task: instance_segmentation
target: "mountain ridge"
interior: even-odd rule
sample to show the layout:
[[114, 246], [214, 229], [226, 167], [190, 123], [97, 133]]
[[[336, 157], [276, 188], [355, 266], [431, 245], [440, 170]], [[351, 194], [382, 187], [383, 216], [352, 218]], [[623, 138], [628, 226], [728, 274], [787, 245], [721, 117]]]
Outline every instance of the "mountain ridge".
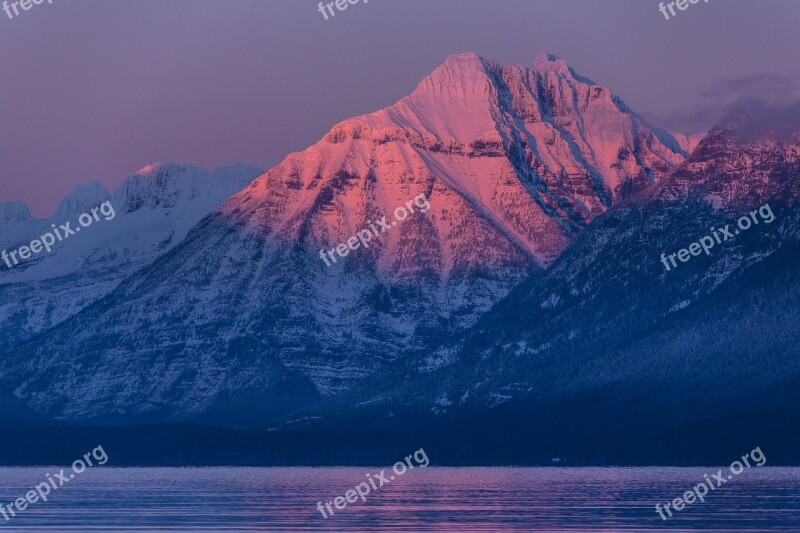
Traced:
[[[542, 55], [531, 68], [493, 63], [471, 53], [449, 57], [407, 97], [384, 110], [344, 120], [309, 149], [290, 155], [199, 222], [176, 247], [127, 278], [106, 297], [21, 348], [19, 355], [2, 369], [3, 381], [41, 413], [64, 421], [225, 421], [238, 424], [261, 424], [324, 398], [339, 395], [381, 368], [426, 350], [441, 338], [464, 332], [523, 279], [551, 265], [568, 245], [610, 207], [665, 180], [686, 158], [679, 140], [648, 125], [610, 91], [574, 73], [562, 59]], [[354, 250], [346, 259], [329, 268], [320, 261], [317, 252], [345, 241], [377, 216], [390, 213], [421, 193], [431, 203], [428, 212], [415, 214], [368, 249]], [[55, 382], [58, 375], [68, 384], [59, 392], [41, 385]], [[61, 344], [59, 360], [49, 357], [54, 338]]]
[[[125, 277], [177, 244], [194, 224], [204, 215], [263, 172], [255, 167], [237, 166], [218, 169], [212, 172], [186, 165], [155, 165], [146, 166], [149, 172], [161, 171], [159, 184], [141, 172], [129, 177], [112, 195], [97, 181], [80, 186], [63, 200], [50, 219], [31, 218], [24, 203], [15, 204], [15, 212], [27, 214], [0, 226], [0, 249], [11, 250], [53, 230], [51, 224], [71, 223], [73, 228], [77, 226], [77, 217], [104, 202], [111, 202], [110, 216], [102, 218], [84, 232], [56, 245], [51, 253], [42, 253], [9, 269], [0, 262], [0, 321], [5, 335], [0, 343], [8, 346], [37, 334], [61, 322], [107, 294]], [[135, 209], [126, 209], [127, 184], [137, 183], [139, 192], [150, 191], [149, 199], [170, 198], [174, 205], [159, 205], [156, 199], [148, 207], [143, 203]]]

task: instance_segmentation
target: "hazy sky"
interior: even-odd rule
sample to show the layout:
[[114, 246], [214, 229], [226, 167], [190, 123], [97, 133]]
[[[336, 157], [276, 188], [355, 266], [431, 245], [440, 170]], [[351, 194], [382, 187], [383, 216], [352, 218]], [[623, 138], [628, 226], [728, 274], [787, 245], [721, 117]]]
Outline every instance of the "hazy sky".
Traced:
[[699, 130], [709, 125], [724, 104], [755, 94], [775, 101], [796, 99], [800, 69], [800, 0], [713, 0], [692, 5], [667, 22], [654, 0], [372, 0], [354, 5], [326, 22], [312, 0], [55, 0], [34, 6], [11, 20], [0, 10], [0, 201], [25, 200], [35, 216], [50, 216], [59, 199], [80, 184], [96, 178], [112, 189], [135, 170], [153, 162], [190, 163], [210, 168], [239, 162], [270, 168], [287, 154], [313, 144], [340, 120], [387, 106], [404, 96], [449, 53], [472, 51], [499, 62], [530, 65], [538, 52], [546, 51], [564, 58], [579, 73], [607, 87], [652, 122], [676, 130]]

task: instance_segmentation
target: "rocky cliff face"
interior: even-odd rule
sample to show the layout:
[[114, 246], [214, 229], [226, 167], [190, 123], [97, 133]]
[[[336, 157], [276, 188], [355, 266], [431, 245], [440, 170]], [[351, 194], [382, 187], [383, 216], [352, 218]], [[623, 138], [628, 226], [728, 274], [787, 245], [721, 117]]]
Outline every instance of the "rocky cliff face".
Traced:
[[62, 223], [70, 219], [75, 219], [82, 214], [88, 212], [93, 208], [110, 199], [111, 196], [107, 189], [98, 181], [92, 181], [77, 188], [59, 203], [57, 210], [51, 218]]
[[25, 221], [31, 219], [28, 207], [25, 203], [16, 201], [17, 202], [8, 202], [0, 203], [0, 215], [4, 224], [10, 224]]
[[[654, 412], [665, 432], [698, 420], [748, 416], [755, 412], [799, 412], [797, 387], [800, 382], [797, 345], [800, 286], [800, 136], [768, 134], [743, 142], [751, 118], [739, 115], [712, 129], [686, 162], [670, 178], [641, 195], [614, 207], [575, 240], [548, 270], [532, 275], [487, 313], [469, 333], [375, 378], [390, 385], [373, 397], [374, 382], [353, 393], [361, 398], [360, 419], [381, 420], [400, 406], [420, 414], [468, 416], [522, 406], [541, 421], [550, 413], [553, 432], [571, 425], [555, 423], [560, 416], [607, 428], [629, 421], [638, 428], [653, 427]], [[676, 252], [726, 226], [731, 238], [718, 231], [720, 239], [711, 250], [667, 270], [660, 256]], [[338, 404], [333, 403], [322, 410], [334, 418]], [[744, 216], [752, 221], [738, 226], [737, 221]]]

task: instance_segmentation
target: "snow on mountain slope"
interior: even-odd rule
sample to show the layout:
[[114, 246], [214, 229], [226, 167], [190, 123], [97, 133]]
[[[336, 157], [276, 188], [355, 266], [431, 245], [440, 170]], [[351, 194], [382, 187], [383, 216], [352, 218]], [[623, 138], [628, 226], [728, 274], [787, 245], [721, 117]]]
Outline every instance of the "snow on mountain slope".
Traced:
[[97, 180], [82, 185], [77, 188], [59, 203], [59, 205], [51, 219], [61, 221], [73, 219], [95, 207], [111, 198], [110, 192]]
[[[124, 281], [109, 297], [27, 345], [5, 375], [14, 377], [15, 393], [47, 415], [65, 419], [188, 419], [216, 417], [250, 424], [344, 390], [391, 362], [428, 348], [444, 336], [466, 329], [524, 277], [552, 263], [573, 238], [614, 202], [659, 181], [685, 158], [678, 142], [652, 130], [609, 91], [575, 74], [563, 60], [541, 55], [532, 69], [497, 65], [471, 53], [450, 56], [408, 96], [389, 108], [344, 121], [306, 151], [292, 154], [195, 226], [178, 246]], [[318, 253], [336, 246], [420, 194], [430, 200], [430, 211], [418, 212], [379, 238], [368, 249], [360, 248], [327, 268]], [[131, 184], [122, 205], [135, 207], [150, 202]], [[58, 377], [63, 386], [54, 392], [40, 385]], [[51, 357], [52, 339], [60, 339], [60, 358]]]
[[51, 230], [51, 224], [60, 225], [68, 221], [76, 228], [78, 216], [109, 199], [114, 207], [115, 215], [110, 221], [103, 217], [82, 231], [56, 244], [51, 253], [43, 252], [9, 269], [0, 262], [0, 292], [4, 296], [0, 308], [0, 320], [7, 337], [20, 338], [43, 330], [66, 319], [114, 289], [124, 277], [174, 247], [203, 216], [223, 203], [230, 195], [246, 186], [263, 170], [241, 165], [209, 171], [191, 166], [170, 164], [149, 166], [130, 177], [112, 195], [97, 181], [79, 187], [62, 201], [50, 220], [38, 220], [23, 216], [28, 210], [19, 205], [3, 209], [11, 220], [0, 226], [0, 249], [11, 250], [32, 240]]
[[736, 113], [709, 132], [695, 150], [692, 157], [675, 174], [670, 180], [661, 184], [654, 195], [655, 199], [665, 202], [686, 197], [690, 192], [701, 197], [717, 208], [723, 207], [743, 209], [751, 203], [753, 198], [797, 198], [799, 182], [791, 176], [780, 174], [784, 179], [776, 179], [777, 174], [793, 167], [800, 157], [800, 132], [787, 136], [768, 132], [756, 139], [748, 142], [740, 142], [739, 137], [750, 131], [753, 120], [747, 114]]
[[[344, 239], [363, 226], [369, 209], [387, 212], [404, 203], [407, 196], [428, 191], [446, 195], [435, 203], [453, 206], [462, 203], [543, 266], [553, 261], [573, 236], [616, 199], [659, 180], [684, 159], [680, 152], [668, 147], [608, 90], [574, 74], [563, 60], [540, 54], [532, 70], [514, 65], [502, 67], [473, 54], [456, 54], [450, 56], [407, 97], [387, 109], [341, 122], [316, 145], [299, 154], [295, 153], [224, 207], [228, 213], [248, 213], [252, 226], [270, 228], [278, 223], [291, 239], [298, 239], [300, 228], [315, 228], [321, 245], [326, 238]], [[335, 194], [332, 203], [323, 196]]]
[[[536, 405], [530, 412], [544, 413], [570, 402], [587, 412], [604, 405], [607, 417], [619, 416], [621, 404], [650, 422], [655, 411], [666, 424], [665, 410], [685, 416], [737, 416], [758, 405], [770, 405], [769, 409], [800, 409], [796, 392], [800, 379], [797, 346], [800, 282], [800, 136], [765, 136], [745, 142], [738, 140], [749, 119], [733, 116], [709, 132], [686, 163], [648, 194], [614, 207], [577, 238], [548, 270], [532, 276], [516, 287], [465, 336], [375, 377], [376, 382], [395, 376], [394, 383], [378, 393], [361, 395], [372, 418], [379, 418], [403, 405], [425, 413], [469, 413], [495, 409], [502, 403]], [[735, 237], [667, 272], [659, 256], [679, 251], [728, 223]], [[746, 231], [736, 230], [736, 220], [768, 203], [775, 220], [762, 220]], [[366, 382], [360, 392], [374, 390], [375, 382]], [[454, 405], [443, 410], [440, 398], [449, 399]], [[614, 428], [611, 418], [599, 422]], [[704, 402], [687, 402], [700, 395]]]
[[[0, 250], [12, 248], [11, 244], [17, 242], [20, 235], [34, 234], [38, 235], [50, 225], [44, 220], [35, 219], [30, 215], [28, 206], [24, 202], [16, 201], [0, 203]], [[0, 272], [6, 270], [6, 265], [0, 261]]]
[[693, 134], [671, 133], [672, 136], [676, 139], [680, 146], [687, 154], [691, 154], [695, 150], [706, 134]]
[[3, 217], [0, 219], [4, 224], [3, 228], [7, 224], [21, 222], [28, 220], [32, 218], [29, 212], [28, 207], [24, 202], [15, 201], [13, 202], [6, 202], [0, 203], [0, 215]]

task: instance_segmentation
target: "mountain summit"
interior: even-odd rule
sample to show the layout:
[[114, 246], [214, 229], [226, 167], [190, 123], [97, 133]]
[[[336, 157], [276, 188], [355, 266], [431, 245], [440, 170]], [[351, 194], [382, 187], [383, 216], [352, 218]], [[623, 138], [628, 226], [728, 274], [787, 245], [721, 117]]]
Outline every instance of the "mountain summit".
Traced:
[[[303, 238], [321, 247], [345, 239], [365, 223], [371, 209], [387, 213], [418, 192], [430, 194], [435, 213], [427, 218], [442, 221], [441, 205], [454, 210], [447, 224], [436, 224], [436, 238], [449, 237], [447, 227], [483, 225], [494, 243], [481, 244], [481, 254], [465, 254], [465, 246], [439, 250], [443, 276], [460, 261], [467, 270], [483, 268], [496, 254], [487, 253], [497, 247], [505, 248], [499, 256], [516, 262], [530, 255], [540, 266], [553, 262], [573, 236], [617, 200], [657, 182], [684, 160], [685, 154], [677, 140], [648, 126], [607, 89], [575, 74], [563, 60], [543, 53], [531, 69], [513, 65], [501, 66], [472, 53], [450, 55], [407, 97], [388, 108], [338, 123], [320, 142], [303, 152], [292, 155], [236, 197], [223, 210], [259, 227], [282, 228], [292, 240]], [[472, 242], [483, 239], [471, 229], [464, 235]]]

